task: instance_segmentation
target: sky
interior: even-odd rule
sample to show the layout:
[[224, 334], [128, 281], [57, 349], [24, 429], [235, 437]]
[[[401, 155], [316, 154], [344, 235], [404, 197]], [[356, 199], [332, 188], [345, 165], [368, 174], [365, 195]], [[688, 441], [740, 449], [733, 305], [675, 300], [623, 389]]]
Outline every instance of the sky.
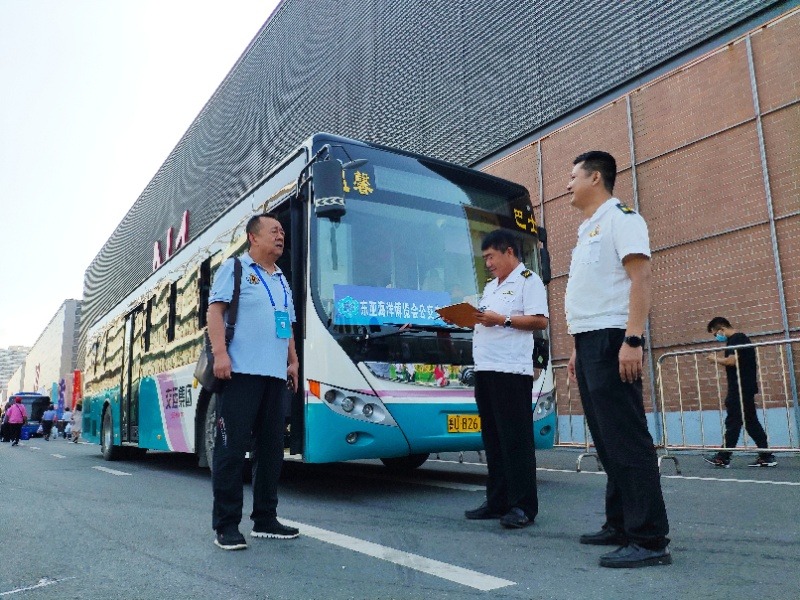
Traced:
[[0, 348], [19, 345], [32, 347], [66, 299], [81, 299], [85, 270], [280, 1], [276, 0], [0, 0]]

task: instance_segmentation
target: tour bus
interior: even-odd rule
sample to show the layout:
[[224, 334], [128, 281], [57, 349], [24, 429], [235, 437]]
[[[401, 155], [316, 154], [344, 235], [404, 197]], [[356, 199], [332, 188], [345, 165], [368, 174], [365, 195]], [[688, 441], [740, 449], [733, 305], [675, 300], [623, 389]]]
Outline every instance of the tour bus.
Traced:
[[[416, 469], [433, 453], [482, 449], [481, 424], [473, 394], [472, 331], [442, 321], [435, 309], [463, 301], [477, 303], [489, 275], [482, 260], [481, 239], [493, 229], [504, 228], [515, 234], [525, 266], [540, 273], [549, 271], [544, 232], [535, 221], [526, 188], [475, 170], [379, 145], [318, 133], [310, 137], [213, 223], [186, 243], [125, 299], [90, 328], [86, 345], [83, 439], [99, 444], [106, 460], [150, 450], [196, 453], [201, 466], [209, 466], [214, 444], [216, 396], [200, 386], [192, 374], [201, 349], [212, 277], [221, 262], [246, 250], [245, 224], [252, 215], [268, 211], [277, 216], [286, 232], [284, 253], [278, 264], [291, 284], [297, 316], [294, 334], [300, 362], [299, 392], [286, 392], [286, 455], [314, 463], [376, 458], [392, 468]], [[552, 448], [556, 422], [552, 371], [544, 360], [538, 366], [532, 399], [536, 448]], [[537, 347], [546, 349], [547, 341], [538, 332]]]

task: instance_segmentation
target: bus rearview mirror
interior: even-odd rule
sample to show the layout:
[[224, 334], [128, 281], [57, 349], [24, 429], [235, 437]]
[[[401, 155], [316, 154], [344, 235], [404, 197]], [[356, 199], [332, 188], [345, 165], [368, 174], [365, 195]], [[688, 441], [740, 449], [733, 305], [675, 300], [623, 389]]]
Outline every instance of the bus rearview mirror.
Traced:
[[541, 278], [544, 285], [548, 285], [551, 280], [551, 265], [549, 251], [545, 246], [540, 249], [541, 269]]
[[342, 163], [336, 159], [314, 162], [312, 174], [312, 178], [314, 193], [314, 204], [315, 214], [319, 217], [331, 219], [340, 219], [346, 212], [345, 205]]

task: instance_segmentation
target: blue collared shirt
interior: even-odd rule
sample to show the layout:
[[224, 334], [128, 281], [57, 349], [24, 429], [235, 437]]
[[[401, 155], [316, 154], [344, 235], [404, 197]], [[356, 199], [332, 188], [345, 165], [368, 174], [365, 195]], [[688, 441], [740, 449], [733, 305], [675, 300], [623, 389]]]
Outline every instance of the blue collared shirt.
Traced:
[[[232, 371], [236, 373], [270, 376], [285, 380], [287, 376], [288, 339], [279, 339], [276, 334], [275, 310], [288, 311], [291, 323], [297, 322], [289, 283], [279, 268], [271, 275], [259, 267], [246, 251], [240, 257], [242, 264], [241, 286], [237, 319], [234, 336], [228, 350], [232, 365]], [[229, 304], [233, 295], [233, 259], [229, 259], [219, 267], [214, 277], [209, 303], [221, 302]], [[259, 269], [264, 280], [268, 286], [275, 304], [274, 309], [267, 291], [256, 273], [255, 269]], [[224, 316], [227, 321], [227, 307]]]

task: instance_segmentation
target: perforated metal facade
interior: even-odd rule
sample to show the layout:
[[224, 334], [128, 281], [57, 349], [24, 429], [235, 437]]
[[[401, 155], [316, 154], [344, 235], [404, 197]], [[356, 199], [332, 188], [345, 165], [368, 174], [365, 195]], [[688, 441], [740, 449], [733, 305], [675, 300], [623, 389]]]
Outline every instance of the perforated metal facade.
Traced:
[[182, 212], [190, 209], [192, 236], [202, 230], [301, 141], [317, 130], [385, 144], [468, 165], [518, 140], [616, 88], [646, 75], [667, 61], [782, 2], [718, 0], [631, 1], [459, 0], [284, 0], [253, 41], [85, 272], [82, 332], [151, 273], [153, 242], [163, 239], [167, 228], [179, 225]]

